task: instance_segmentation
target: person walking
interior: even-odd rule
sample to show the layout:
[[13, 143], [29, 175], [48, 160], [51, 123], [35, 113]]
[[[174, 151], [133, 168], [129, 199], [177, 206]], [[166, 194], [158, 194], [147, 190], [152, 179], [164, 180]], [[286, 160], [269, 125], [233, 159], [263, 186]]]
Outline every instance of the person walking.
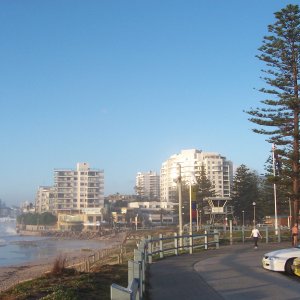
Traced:
[[258, 247], [258, 240], [259, 236], [261, 239], [262, 237], [258, 229], [254, 226], [251, 233], [250, 238], [253, 237], [254, 243], [254, 249], [257, 249]]
[[298, 225], [296, 222], [292, 228], [292, 245], [293, 247], [297, 247], [298, 245]]

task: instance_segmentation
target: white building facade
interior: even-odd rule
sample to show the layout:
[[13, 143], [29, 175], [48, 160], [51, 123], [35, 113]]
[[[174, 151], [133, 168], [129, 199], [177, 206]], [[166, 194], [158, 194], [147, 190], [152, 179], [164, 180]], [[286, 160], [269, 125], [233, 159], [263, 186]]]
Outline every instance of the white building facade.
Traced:
[[68, 210], [73, 211], [83, 211], [84, 209], [101, 208], [104, 206], [104, 171], [90, 168], [88, 163], [77, 163], [77, 167], [76, 170], [64, 169], [58, 169], [54, 171], [54, 186], [56, 193], [54, 201], [53, 210], [56, 212]]
[[56, 194], [55, 191], [54, 187], [50, 186], [40, 186], [36, 194], [35, 203], [35, 211], [39, 213], [47, 212], [48, 211], [52, 211], [53, 209], [55, 194]]
[[159, 199], [160, 197], [160, 175], [155, 172], [150, 171], [148, 172], [138, 172], [136, 178], [136, 193], [144, 199], [148, 199], [150, 200], [155, 199]]
[[233, 177], [233, 169], [232, 162], [225, 159], [225, 157], [217, 153], [209, 152], [205, 152], [195, 149], [190, 149], [186, 150], [182, 150], [179, 154], [175, 154], [162, 164], [160, 178], [160, 197], [161, 201], [176, 202], [177, 196], [176, 178], [178, 177], [178, 165], [180, 165], [181, 173], [181, 178], [183, 182], [190, 182], [193, 175], [199, 176], [202, 169], [204, 168], [207, 177], [210, 181], [214, 189], [216, 196], [223, 197], [230, 197], [230, 190]]

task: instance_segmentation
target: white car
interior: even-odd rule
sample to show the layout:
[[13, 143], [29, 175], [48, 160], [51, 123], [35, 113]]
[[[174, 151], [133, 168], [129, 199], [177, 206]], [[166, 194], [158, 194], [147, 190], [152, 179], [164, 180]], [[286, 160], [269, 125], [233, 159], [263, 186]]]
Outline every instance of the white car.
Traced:
[[264, 254], [262, 261], [263, 268], [274, 271], [285, 272], [289, 274], [293, 274], [292, 266], [295, 258], [300, 257], [300, 244], [296, 247], [278, 250]]

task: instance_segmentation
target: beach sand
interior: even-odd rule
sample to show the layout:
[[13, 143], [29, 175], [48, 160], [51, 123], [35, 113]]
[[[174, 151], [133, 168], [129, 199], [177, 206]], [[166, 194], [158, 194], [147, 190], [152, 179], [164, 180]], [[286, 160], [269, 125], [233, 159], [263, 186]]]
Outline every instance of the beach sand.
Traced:
[[[5, 290], [19, 283], [20, 282], [25, 281], [39, 277], [43, 275], [52, 268], [54, 261], [57, 257], [53, 257], [46, 260], [38, 260], [24, 264], [18, 265], [9, 266], [0, 268], [0, 292]], [[100, 240], [104, 240], [108, 243], [106, 248], [118, 247], [124, 240], [125, 238], [125, 233], [119, 233], [112, 236], [105, 236]], [[68, 253], [68, 255], [63, 254], [64, 257], [71, 260], [83, 258], [88, 254], [84, 252], [79, 250], [77, 251], [73, 251]]]

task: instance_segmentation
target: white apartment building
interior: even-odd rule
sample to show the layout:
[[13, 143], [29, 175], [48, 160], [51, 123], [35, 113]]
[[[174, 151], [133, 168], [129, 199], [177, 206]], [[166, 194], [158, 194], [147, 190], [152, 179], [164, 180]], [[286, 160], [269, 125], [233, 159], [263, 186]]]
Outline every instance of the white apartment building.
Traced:
[[46, 211], [51, 211], [53, 208], [55, 194], [55, 190], [54, 187], [50, 186], [40, 186], [36, 194], [35, 203], [35, 211], [39, 213], [48, 212]]
[[205, 152], [195, 149], [190, 149], [186, 150], [182, 150], [179, 154], [175, 154], [162, 164], [160, 178], [160, 197], [161, 201], [176, 202], [177, 196], [176, 178], [178, 175], [178, 164], [180, 165], [182, 182], [190, 182], [192, 174], [199, 175], [201, 171], [201, 168], [204, 168], [207, 177], [211, 182], [215, 192], [216, 196], [223, 197], [230, 197], [230, 193], [231, 183], [233, 179], [233, 169], [232, 162], [225, 159], [225, 157], [217, 153], [209, 152]]
[[160, 197], [160, 176], [155, 172], [150, 171], [148, 172], [138, 172], [136, 178], [136, 193], [144, 199], [148, 199], [150, 200], [155, 199], [159, 199]]
[[55, 196], [53, 209], [56, 213], [60, 211], [81, 211], [88, 208], [100, 208], [104, 206], [104, 170], [90, 169], [89, 164], [87, 163], [77, 163], [77, 167], [76, 170], [64, 169], [60, 169], [54, 170], [54, 187], [56, 192]]

